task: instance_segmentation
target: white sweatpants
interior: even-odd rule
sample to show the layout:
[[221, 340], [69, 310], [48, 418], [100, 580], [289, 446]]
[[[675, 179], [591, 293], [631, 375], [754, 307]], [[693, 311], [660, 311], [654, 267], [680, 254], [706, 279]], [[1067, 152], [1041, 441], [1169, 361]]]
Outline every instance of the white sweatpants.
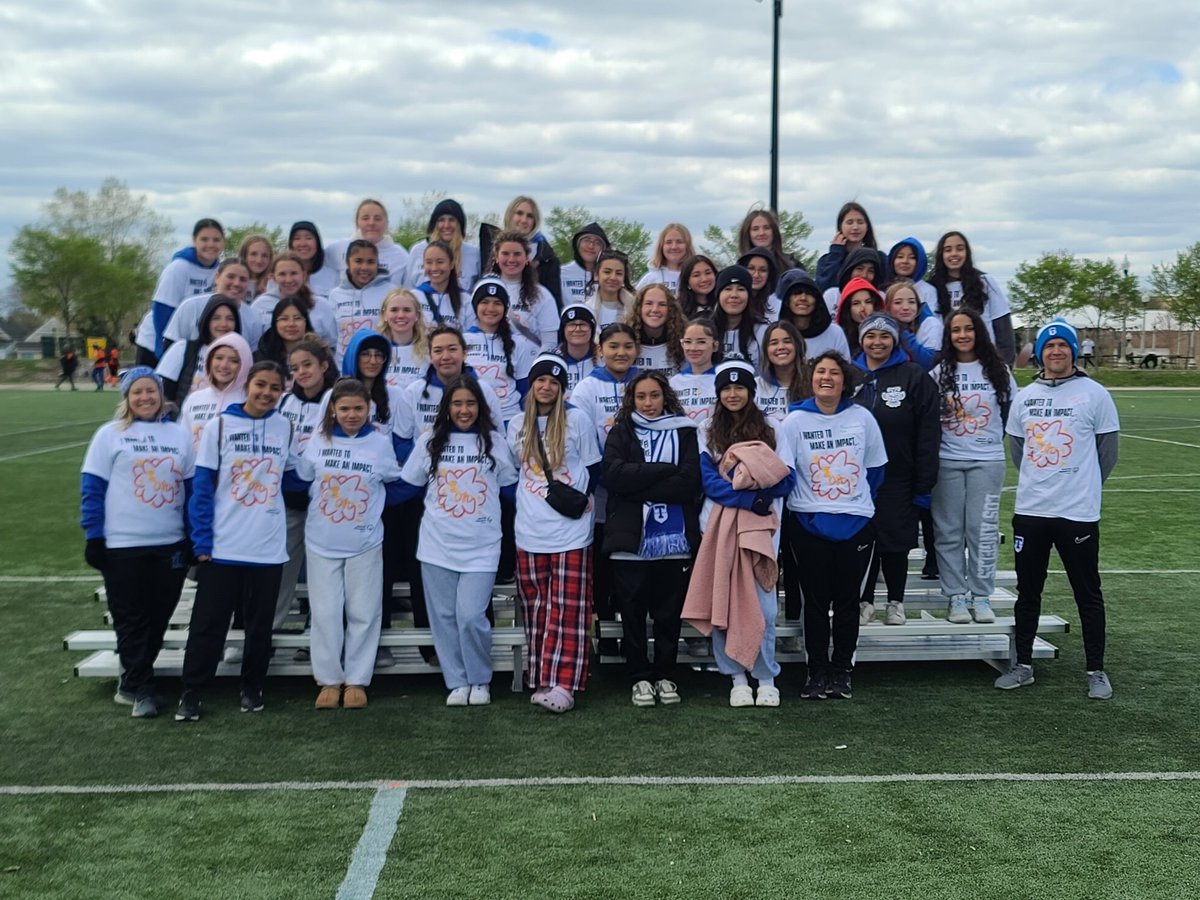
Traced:
[[379, 640], [382, 616], [380, 597], [382, 590], [382, 543], [356, 556], [336, 559], [321, 556], [310, 547], [306, 548], [308, 571], [309, 601], [311, 613], [311, 662], [315, 679], [322, 686], [352, 685], [367, 686], [371, 682]]

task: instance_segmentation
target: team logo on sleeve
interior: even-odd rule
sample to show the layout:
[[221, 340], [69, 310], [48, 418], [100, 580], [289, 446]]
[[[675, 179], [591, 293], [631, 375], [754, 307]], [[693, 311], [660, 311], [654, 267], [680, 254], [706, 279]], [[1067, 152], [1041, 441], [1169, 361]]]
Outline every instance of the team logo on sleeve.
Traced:
[[231, 473], [231, 491], [233, 498], [245, 506], [250, 507], [260, 504], [266, 504], [279, 492], [280, 476], [273, 466], [271, 458], [251, 459], [235, 459]]
[[353, 522], [366, 514], [369, 498], [369, 491], [359, 475], [336, 475], [327, 473], [321, 478], [319, 509], [321, 513], [335, 525], [345, 522]]
[[456, 469], [446, 469], [439, 473], [436, 484], [438, 506], [455, 518], [460, 518], [474, 515], [482, 509], [487, 499], [487, 482], [480, 478], [475, 466]]
[[849, 457], [845, 449], [833, 454], [815, 456], [810, 463], [809, 470], [811, 487], [815, 494], [825, 500], [834, 501], [854, 493], [859, 481], [861, 467]]
[[1071, 455], [1074, 439], [1061, 420], [1056, 419], [1046, 422], [1031, 421], [1026, 427], [1026, 456], [1038, 468], [1058, 467]]
[[985, 429], [990, 421], [991, 417], [991, 408], [983, 401], [981, 393], [970, 393], [962, 396], [959, 408], [955, 412], [955, 420], [951, 432], [957, 436], [969, 436]]
[[181, 482], [180, 473], [171, 457], [165, 458], [144, 458], [137, 461], [133, 468], [133, 478], [134, 494], [138, 500], [157, 509], [175, 502], [178, 495]]

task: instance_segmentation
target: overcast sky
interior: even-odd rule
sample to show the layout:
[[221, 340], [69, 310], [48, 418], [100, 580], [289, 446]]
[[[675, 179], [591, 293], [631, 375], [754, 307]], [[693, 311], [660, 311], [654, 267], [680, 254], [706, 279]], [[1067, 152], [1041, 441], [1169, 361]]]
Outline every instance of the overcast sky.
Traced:
[[[426, 191], [447, 191], [473, 213], [499, 212], [515, 193], [534, 194], [543, 208], [574, 204], [643, 221], [655, 232], [667, 221], [731, 224], [769, 193], [771, 0], [621, 0], [583, 3], [459, 2], [151, 2], [147, 0], [0, 1], [0, 251], [59, 186], [93, 191], [107, 175], [121, 178], [172, 220], [183, 243], [195, 218], [212, 215], [226, 223], [316, 221], [327, 241], [348, 235], [358, 199], [375, 194], [395, 209]], [[912, 233], [932, 251], [939, 234], [954, 227], [967, 233], [980, 266], [1006, 280], [1020, 262], [1059, 248], [1094, 257], [1128, 258], [1139, 277], [1200, 237], [1200, 47], [1195, 6], [1182, 0], [1007, 0], [784, 1], [780, 207], [802, 211], [815, 228], [810, 250], [827, 244], [840, 203], [855, 197], [868, 208], [883, 248]]]

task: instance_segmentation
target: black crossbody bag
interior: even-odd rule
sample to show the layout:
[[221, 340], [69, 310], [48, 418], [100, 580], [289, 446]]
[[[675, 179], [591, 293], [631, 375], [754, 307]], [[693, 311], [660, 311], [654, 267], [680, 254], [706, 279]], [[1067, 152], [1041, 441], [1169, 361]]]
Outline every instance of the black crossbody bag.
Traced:
[[554, 478], [552, 472], [540, 432], [536, 432], [544, 473], [548, 483], [546, 502], [559, 514], [572, 519], [579, 519], [587, 512], [589, 501], [587, 494]]

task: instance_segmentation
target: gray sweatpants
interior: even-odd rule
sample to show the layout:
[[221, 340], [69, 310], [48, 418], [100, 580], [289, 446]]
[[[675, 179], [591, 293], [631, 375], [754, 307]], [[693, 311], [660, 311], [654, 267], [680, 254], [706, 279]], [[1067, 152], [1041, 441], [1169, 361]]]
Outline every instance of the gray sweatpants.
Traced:
[[308, 511], [286, 508], [286, 514], [288, 559], [283, 566], [280, 587], [276, 602], [273, 625], [274, 630], [280, 630], [286, 622], [292, 605], [298, 578], [305, 561], [305, 525]]
[[933, 492], [932, 505], [935, 550], [939, 567], [941, 590], [948, 599], [956, 596], [989, 597], [993, 591], [999, 548], [999, 525], [1000, 497], [1005, 475], [1005, 461], [968, 461], [941, 459], [939, 465], [938, 480]]

